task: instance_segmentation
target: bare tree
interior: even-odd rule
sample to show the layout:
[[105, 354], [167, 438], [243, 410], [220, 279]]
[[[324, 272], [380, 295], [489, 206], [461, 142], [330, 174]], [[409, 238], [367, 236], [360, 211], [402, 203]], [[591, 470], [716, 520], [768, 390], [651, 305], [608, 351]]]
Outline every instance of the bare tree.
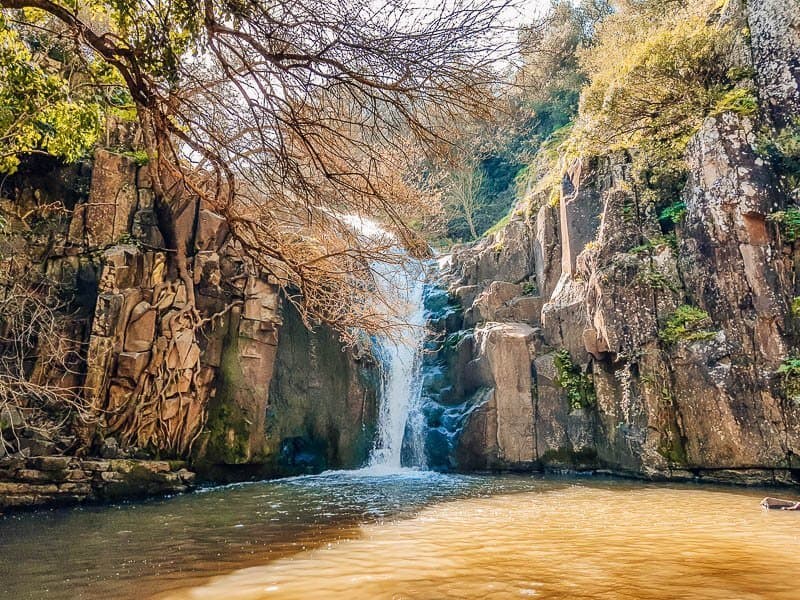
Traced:
[[475, 223], [475, 218], [482, 205], [480, 194], [483, 181], [483, 175], [479, 165], [474, 163], [468, 162], [450, 174], [448, 192], [449, 203], [453, 210], [466, 221], [468, 227], [473, 240], [478, 238]]
[[78, 372], [81, 363], [80, 342], [73, 334], [73, 322], [66, 310], [67, 302], [61, 296], [58, 284], [43, 276], [26, 261], [17, 256], [0, 253], [0, 451], [13, 451], [19, 448], [21, 433], [36, 434], [45, 439], [54, 440], [61, 434], [68, 432], [77, 420], [87, 422], [95, 416], [81, 395]]
[[[500, 22], [508, 0], [443, 0], [432, 6], [405, 0], [126, 0], [110, 3], [67, 0], [0, 0], [6, 12], [29, 8], [43, 10], [12, 13], [17, 27], [53, 31], [72, 40], [77, 56], [92, 55], [112, 68], [136, 112], [156, 195], [156, 215], [171, 266], [185, 288], [187, 302], [169, 322], [196, 337], [211, 317], [197, 310], [191, 252], [179, 216], [196, 201], [225, 217], [232, 242], [244, 257], [248, 276], [269, 276], [298, 309], [307, 326], [323, 323], [338, 331], [345, 342], [356, 343], [358, 330], [374, 333], [398, 326], [387, 307], [393, 300], [382, 296], [373, 263], [402, 260], [394, 248], [401, 244], [414, 256], [424, 256], [429, 248], [405, 223], [402, 216], [427, 203], [424, 179], [409, 168], [427, 158], [449, 153], [452, 135], [466, 119], [490, 116], [505, 84], [494, 68], [511, 54], [514, 39]], [[106, 417], [107, 429], [125, 443], [186, 453], [198, 433], [197, 420], [181, 413], [179, 427], [167, 431], [162, 418], [172, 374], [164, 361], [151, 365], [123, 407]], [[378, 217], [394, 235], [392, 239], [362, 235], [344, 215]], [[169, 356], [172, 346], [158, 356]]]
[[418, 255], [427, 249], [402, 222], [403, 208], [422, 197], [404, 174], [419, 152], [437, 153], [467, 114], [488, 113], [501, 90], [494, 66], [510, 55], [512, 36], [506, 35], [499, 20], [508, 0], [443, 0], [432, 6], [402, 1], [318, 0], [236, 1], [192, 0], [86, 4], [54, 0], [0, 0], [0, 8], [38, 8], [69, 29], [77, 45], [95, 53], [117, 70], [136, 107], [161, 204], [160, 225], [193, 305], [192, 280], [174, 218], [187, 198], [197, 195], [228, 220], [232, 234], [258, 265], [273, 274], [308, 322], [324, 322], [345, 333], [355, 326], [372, 330], [384, 324], [367, 306], [372, 289], [369, 261], [387, 254], [384, 247], [366, 246], [337, 215], [376, 215], [390, 225], [402, 244]]

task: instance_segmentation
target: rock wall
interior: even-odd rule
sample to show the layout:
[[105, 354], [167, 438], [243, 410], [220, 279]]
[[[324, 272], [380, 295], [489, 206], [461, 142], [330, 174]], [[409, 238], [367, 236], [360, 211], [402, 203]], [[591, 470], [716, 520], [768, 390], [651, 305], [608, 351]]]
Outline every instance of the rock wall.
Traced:
[[[800, 405], [793, 373], [784, 366], [798, 350], [797, 296], [798, 244], [782, 233], [775, 216], [794, 203], [790, 191], [782, 188], [777, 167], [758, 153], [758, 138], [765, 126], [781, 127], [799, 117], [797, 15], [779, 1], [747, 3], [752, 42], [752, 61], [763, 109], [760, 121], [732, 112], [709, 117], [687, 147], [689, 178], [681, 197], [686, 213], [676, 226], [659, 219], [654, 206], [637, 195], [626, 154], [575, 161], [566, 172], [557, 210], [538, 197], [527, 198], [504, 230], [469, 247], [455, 249], [445, 280], [451, 299], [438, 323], [442, 334], [426, 367], [440, 370], [436, 385], [427, 385], [424, 394], [429, 427], [428, 453], [440, 467], [459, 470], [552, 468], [597, 469], [653, 478], [697, 478], [748, 483], [800, 483]], [[732, 2], [726, 11], [741, 9], [744, 4]]]
[[[268, 274], [257, 269], [229, 235], [224, 219], [181, 190], [170, 190], [181, 200], [173, 203], [176, 241], [187, 249], [189, 279], [177, 269], [174, 253], [166, 249], [156, 195], [146, 167], [138, 165], [131, 157], [99, 149], [91, 163], [80, 167], [32, 164], [13, 178], [7, 203], [20, 207], [60, 200], [72, 211], [46, 223], [37, 239], [27, 232], [11, 239], [27, 257], [29, 269], [39, 269], [70, 298], [63, 309], [75, 347], [76, 364], [69, 373], [48, 373], [45, 349], [38, 348], [32, 369], [78, 390], [88, 413], [72, 419], [57, 440], [34, 427], [20, 426], [23, 414], [0, 406], [0, 457], [7, 452], [16, 461], [51, 455], [101, 456], [107, 459], [183, 459], [204, 476], [228, 480], [354, 466], [365, 462], [377, 419], [376, 367], [368, 355], [357, 360], [328, 329], [307, 332]], [[81, 480], [83, 498], [103, 498], [105, 494]], [[19, 498], [50, 496], [22, 490]], [[34, 484], [23, 477], [19, 484]]]

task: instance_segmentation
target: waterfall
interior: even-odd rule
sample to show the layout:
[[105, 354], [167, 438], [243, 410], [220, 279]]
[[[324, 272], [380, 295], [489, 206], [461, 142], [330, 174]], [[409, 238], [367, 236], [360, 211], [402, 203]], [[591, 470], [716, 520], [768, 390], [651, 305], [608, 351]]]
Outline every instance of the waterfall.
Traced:
[[[399, 471], [403, 466], [424, 467], [424, 419], [420, 410], [422, 348], [425, 338], [426, 316], [423, 301], [425, 278], [425, 264], [409, 257], [398, 264], [378, 263], [373, 266], [382, 295], [389, 299], [398, 326], [389, 335], [381, 335], [374, 338], [375, 354], [380, 363], [381, 383], [379, 398], [378, 434], [365, 471], [388, 473]], [[374, 222], [363, 218], [347, 216], [346, 220], [363, 235], [370, 237], [391, 235]], [[398, 248], [397, 252], [406, 253]]]
[[381, 470], [396, 470], [401, 468], [403, 453], [408, 457], [413, 467], [424, 467], [423, 427], [424, 422], [420, 409], [421, 375], [421, 352], [425, 336], [425, 311], [423, 306], [424, 268], [421, 263], [410, 263], [404, 268], [389, 264], [381, 276], [390, 291], [396, 296], [401, 310], [398, 318], [406, 325], [391, 338], [382, 337], [377, 340], [381, 362], [382, 380], [377, 439], [369, 460], [369, 468]]

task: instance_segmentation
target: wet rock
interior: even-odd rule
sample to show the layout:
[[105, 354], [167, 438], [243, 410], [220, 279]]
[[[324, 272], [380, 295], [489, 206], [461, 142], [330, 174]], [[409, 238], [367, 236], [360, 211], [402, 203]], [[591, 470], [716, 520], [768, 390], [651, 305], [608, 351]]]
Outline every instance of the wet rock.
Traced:
[[532, 464], [535, 459], [533, 428], [533, 393], [531, 376], [532, 344], [536, 332], [526, 324], [489, 323], [475, 331], [476, 353], [472, 368], [479, 372], [484, 389], [480, 394], [479, 408], [474, 408], [465, 421], [464, 429], [458, 442], [462, 447], [457, 452], [463, 456], [470, 455], [472, 466], [482, 462], [485, 467], [523, 468]]
[[121, 452], [118, 443], [116, 439], [112, 437], [108, 437], [103, 440], [102, 445], [100, 449], [100, 456], [107, 459], [113, 459], [121, 457]]

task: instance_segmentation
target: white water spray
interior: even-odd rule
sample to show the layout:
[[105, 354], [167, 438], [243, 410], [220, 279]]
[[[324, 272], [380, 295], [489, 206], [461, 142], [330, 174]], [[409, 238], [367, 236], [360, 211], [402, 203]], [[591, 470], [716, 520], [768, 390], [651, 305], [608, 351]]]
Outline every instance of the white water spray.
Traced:
[[[410, 464], [405, 466], [420, 468], [425, 466], [423, 433], [424, 421], [420, 409], [422, 348], [425, 336], [425, 312], [423, 304], [425, 269], [423, 264], [410, 258], [400, 264], [381, 263], [373, 265], [382, 294], [390, 300], [399, 327], [389, 336], [377, 336], [376, 341], [376, 354], [379, 358], [382, 382], [379, 399], [380, 407], [377, 438], [365, 470], [376, 474], [402, 471], [402, 451], [405, 446]], [[364, 219], [348, 217], [348, 221], [363, 234], [371, 237], [391, 235], [375, 223]]]

